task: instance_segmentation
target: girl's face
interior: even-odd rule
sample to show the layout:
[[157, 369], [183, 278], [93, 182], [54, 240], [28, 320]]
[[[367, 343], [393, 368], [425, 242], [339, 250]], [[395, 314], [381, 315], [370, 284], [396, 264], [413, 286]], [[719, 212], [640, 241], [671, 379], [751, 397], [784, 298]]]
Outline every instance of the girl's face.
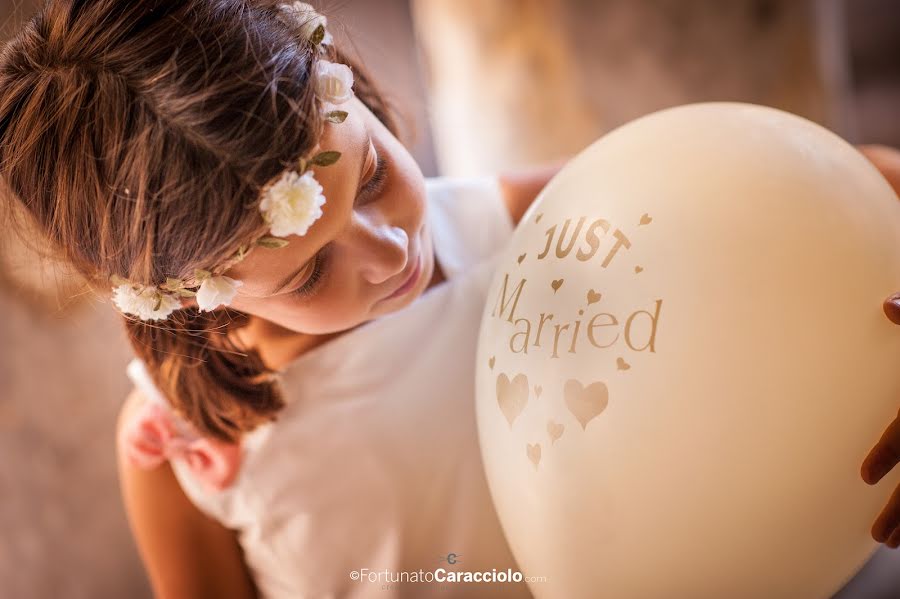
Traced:
[[225, 274], [243, 282], [230, 306], [299, 333], [324, 334], [345, 330], [410, 304], [427, 287], [435, 269], [431, 233], [426, 224], [425, 182], [421, 171], [409, 153], [360, 100], [355, 98], [339, 107], [350, 114], [342, 124], [327, 123], [317, 151], [336, 150], [343, 154], [336, 164], [326, 167], [313, 167], [314, 176], [322, 186], [326, 202], [322, 207], [323, 213], [304, 236], [288, 236], [289, 245], [275, 250], [258, 247]]

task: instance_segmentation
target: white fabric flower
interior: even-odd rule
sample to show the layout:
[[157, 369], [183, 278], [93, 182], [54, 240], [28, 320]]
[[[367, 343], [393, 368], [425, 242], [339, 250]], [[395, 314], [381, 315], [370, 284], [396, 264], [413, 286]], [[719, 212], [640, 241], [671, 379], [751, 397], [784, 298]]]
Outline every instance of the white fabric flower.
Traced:
[[130, 284], [123, 284], [114, 288], [113, 301], [121, 312], [149, 321], [166, 319], [173, 311], [181, 307], [181, 303], [177, 297], [159, 290], [153, 286], [149, 286], [136, 289]]
[[322, 193], [323, 188], [313, 176], [312, 172], [308, 171], [301, 176], [295, 170], [287, 171], [269, 188], [260, 204], [260, 209], [266, 221], [270, 226], [270, 233], [278, 238], [290, 235], [305, 235], [310, 227], [323, 213], [321, 206], [327, 201]]
[[331, 44], [333, 40], [331, 35], [327, 31], [327, 17], [317, 12], [313, 6], [304, 2], [283, 3], [279, 7], [288, 18], [290, 18], [295, 25], [300, 28], [301, 34], [308, 41], [319, 26], [326, 28], [325, 36], [321, 43], [326, 44]]
[[202, 281], [196, 294], [196, 300], [199, 308], [203, 311], [209, 311], [213, 310], [220, 305], [229, 305], [237, 292], [237, 288], [241, 286], [242, 282], [226, 276], [214, 276], [205, 279]]
[[341, 104], [351, 99], [353, 94], [352, 88], [354, 81], [352, 70], [346, 65], [339, 63], [335, 63], [321, 59], [316, 63], [317, 85], [317, 95], [324, 101], [334, 104]]

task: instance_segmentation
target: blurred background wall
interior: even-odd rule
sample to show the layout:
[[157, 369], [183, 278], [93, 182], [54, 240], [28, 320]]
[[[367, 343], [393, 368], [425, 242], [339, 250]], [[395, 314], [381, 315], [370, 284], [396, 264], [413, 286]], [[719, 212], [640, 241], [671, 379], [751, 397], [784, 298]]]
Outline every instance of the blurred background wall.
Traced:
[[[403, 114], [404, 138], [426, 175], [483, 173], [571, 156], [610, 129], [652, 110], [688, 102], [711, 100], [742, 100], [777, 106], [816, 120], [855, 142], [879, 142], [900, 146], [900, 1], [883, 0], [329, 0], [320, 5], [339, 39], [349, 39]], [[149, 591], [130, 538], [116, 484], [113, 435], [116, 410], [130, 388], [123, 371], [130, 354], [114, 310], [100, 299], [72, 295], [77, 286], [22, 248], [4, 229], [0, 232], [0, 507], [0, 597], [149, 597]], [[840, 595], [842, 599], [900, 597], [900, 554], [882, 549]], [[0, 0], [0, 40], [6, 39], [34, 9], [38, 2]]]
[[484, 172], [572, 155], [611, 129], [644, 114], [670, 106], [699, 101], [732, 100], [760, 103], [791, 111], [821, 123], [854, 141], [900, 143], [896, 108], [900, 103], [900, 7], [893, 0], [724, 0], [491, 0], [413, 0], [414, 13], [428, 70], [432, 116], [440, 165], [445, 172], [460, 174]]

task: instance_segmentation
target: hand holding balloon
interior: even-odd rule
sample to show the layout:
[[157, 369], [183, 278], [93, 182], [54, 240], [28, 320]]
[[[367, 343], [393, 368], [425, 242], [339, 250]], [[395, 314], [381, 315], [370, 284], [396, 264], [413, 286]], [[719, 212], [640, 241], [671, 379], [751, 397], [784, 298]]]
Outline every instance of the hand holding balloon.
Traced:
[[[865, 459], [861, 472], [863, 480], [869, 484], [876, 484], [900, 462], [900, 412], [897, 417], [887, 428], [878, 442]], [[876, 541], [884, 543], [891, 548], [900, 547], [900, 487], [894, 493], [872, 527], [872, 536]], [[882, 146], [866, 146], [859, 149], [882, 173], [895, 190], [900, 196], [900, 151]], [[900, 293], [895, 293], [884, 301], [884, 312], [891, 321], [900, 326]]]

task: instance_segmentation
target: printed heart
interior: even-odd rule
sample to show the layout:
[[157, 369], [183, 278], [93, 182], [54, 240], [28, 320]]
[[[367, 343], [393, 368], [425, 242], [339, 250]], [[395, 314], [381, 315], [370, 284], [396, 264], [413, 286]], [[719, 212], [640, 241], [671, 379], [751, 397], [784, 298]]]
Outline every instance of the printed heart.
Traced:
[[543, 213], [538, 213], [540, 214], [537, 214], [534, 221], [535, 223], [539, 223], [543, 215]]
[[587, 301], [588, 305], [598, 302], [601, 298], [603, 294], [593, 291], [595, 290], [591, 289], [587, 292]]
[[518, 374], [510, 381], [505, 373], [501, 373], [497, 378], [496, 388], [498, 405], [509, 423], [511, 429], [514, 421], [523, 410], [528, 400], [528, 381], [526, 375], [522, 374]]
[[608, 403], [608, 391], [606, 385], [602, 382], [596, 382], [585, 387], [578, 381], [574, 379], [568, 379], [564, 385], [564, 398], [567, 407], [579, 422], [584, 430], [589, 422], [604, 411]]
[[635, 273], [637, 274], [641, 273], [644, 269], [640, 266], [636, 266], [634, 270]]
[[488, 361], [489, 367], [492, 370], [494, 368], [495, 362], [495, 357], [493, 356], [491, 357], [490, 357]]
[[646, 225], [651, 223], [653, 219], [647, 214], [645, 213], [641, 217], [639, 225]]
[[564, 281], [563, 279], [556, 279], [551, 282], [551, 286], [555, 293], [561, 287]]
[[517, 260], [518, 264], [521, 264], [525, 258], [527, 254], [523, 254], [519, 256]]
[[619, 357], [618, 359], [617, 357], [617, 366], [618, 370], [625, 371], [629, 370], [631, 368], [630, 364], [626, 362], [623, 358]]
[[540, 444], [526, 444], [526, 453], [528, 458], [533, 464], [536, 470], [541, 459], [541, 448]]
[[538, 385], [537, 384], [534, 388], [535, 393], [536, 397], [540, 397], [542, 393], [542, 386]]
[[554, 422], [553, 420], [549, 420], [547, 426], [547, 431], [549, 436], [551, 440], [551, 444], [553, 443], [561, 437], [565, 428], [563, 424]]

